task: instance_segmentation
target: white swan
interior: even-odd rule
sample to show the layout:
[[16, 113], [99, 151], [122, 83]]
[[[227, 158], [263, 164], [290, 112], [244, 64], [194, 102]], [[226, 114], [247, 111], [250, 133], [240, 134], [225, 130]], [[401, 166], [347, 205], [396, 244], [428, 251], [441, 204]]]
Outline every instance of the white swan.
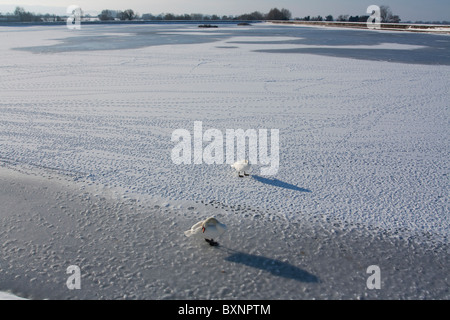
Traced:
[[[238, 172], [239, 176], [240, 177], [247, 176], [250, 174], [246, 173], [246, 172], [250, 170], [251, 165], [249, 164], [248, 160], [242, 160], [235, 162], [231, 167], [233, 168]], [[241, 172], [245, 173], [243, 174], [245, 175], [241, 175]]]
[[210, 217], [203, 221], [201, 221], [192, 226], [190, 230], [185, 231], [184, 234], [188, 237], [194, 237], [204, 239], [212, 246], [216, 246], [219, 244], [212, 239], [222, 235], [226, 231], [227, 227], [223, 224], [219, 222], [216, 218]]

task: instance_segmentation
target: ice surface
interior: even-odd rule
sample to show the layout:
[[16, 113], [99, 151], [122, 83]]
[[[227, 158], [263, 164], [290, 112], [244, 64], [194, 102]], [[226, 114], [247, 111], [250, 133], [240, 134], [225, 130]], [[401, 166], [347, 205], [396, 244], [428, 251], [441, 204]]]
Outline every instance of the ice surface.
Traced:
[[[191, 26], [84, 26], [79, 33], [56, 27], [0, 28], [0, 157], [2, 184], [1, 232], [0, 289], [33, 298], [155, 298], [392, 298], [448, 298], [448, 243], [449, 227], [448, 192], [448, 103], [450, 97], [448, 36], [388, 33], [357, 30], [337, 30], [261, 25], [250, 28], [224, 27], [210, 33]], [[204, 129], [280, 129], [280, 169], [276, 176], [253, 175], [239, 180], [229, 165], [176, 165], [171, 162], [172, 132], [180, 128], [193, 131], [193, 121], [202, 121]], [[195, 222], [215, 214], [230, 228], [218, 249], [191, 241], [182, 234]], [[81, 292], [68, 291], [64, 286], [67, 266], [79, 263], [86, 280]], [[378, 263], [385, 274], [382, 291], [368, 291], [365, 286], [367, 266]], [[201, 275], [205, 282], [192, 284]]]
[[26, 300], [22, 298], [21, 298], [7, 292], [0, 292], [0, 300]]
[[[290, 223], [276, 216], [265, 216], [265, 212], [244, 205], [228, 206], [215, 201], [190, 203], [124, 196], [116, 190], [70, 181], [66, 177], [40, 170], [23, 173], [0, 167], [0, 182], [2, 186], [0, 215], [2, 248], [0, 280], [0, 290], [7, 290], [27, 299], [324, 299], [449, 299], [448, 274], [448, 245], [402, 239], [397, 235], [381, 230], [368, 230], [358, 223], [346, 224], [330, 220], [313, 224], [306, 220]], [[204, 240], [185, 237], [183, 232], [191, 227], [192, 223], [208, 216], [212, 213], [221, 221], [227, 222], [228, 231], [218, 239], [220, 247], [211, 247]], [[377, 264], [381, 270], [381, 290], [370, 290], [366, 287], [367, 267]], [[81, 290], [70, 290], [65, 286], [69, 276], [66, 271], [72, 264], [81, 268]]]

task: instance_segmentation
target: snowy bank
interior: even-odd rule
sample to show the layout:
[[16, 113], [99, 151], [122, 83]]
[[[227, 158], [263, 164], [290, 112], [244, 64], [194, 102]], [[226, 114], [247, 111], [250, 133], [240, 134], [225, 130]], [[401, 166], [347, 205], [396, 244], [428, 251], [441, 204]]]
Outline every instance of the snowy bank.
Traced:
[[0, 300], [27, 300], [22, 298], [21, 298], [15, 295], [11, 294], [7, 292], [0, 292]]

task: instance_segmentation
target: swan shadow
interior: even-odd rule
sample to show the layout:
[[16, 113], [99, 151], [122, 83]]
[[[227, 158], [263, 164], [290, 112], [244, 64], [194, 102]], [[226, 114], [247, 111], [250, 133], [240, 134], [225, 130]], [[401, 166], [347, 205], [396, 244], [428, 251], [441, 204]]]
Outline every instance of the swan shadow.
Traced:
[[315, 283], [319, 282], [319, 278], [312, 274], [308, 272], [290, 264], [282, 261], [261, 256], [239, 252], [236, 251], [229, 256], [224, 259], [230, 262], [242, 264], [251, 267], [265, 271], [277, 276], [302, 282], [311, 283]]
[[311, 190], [299, 187], [295, 185], [287, 183], [277, 179], [273, 178], [267, 178], [256, 175], [252, 175], [252, 178], [259, 182], [270, 185], [278, 187], [296, 191], [303, 192], [312, 192]]

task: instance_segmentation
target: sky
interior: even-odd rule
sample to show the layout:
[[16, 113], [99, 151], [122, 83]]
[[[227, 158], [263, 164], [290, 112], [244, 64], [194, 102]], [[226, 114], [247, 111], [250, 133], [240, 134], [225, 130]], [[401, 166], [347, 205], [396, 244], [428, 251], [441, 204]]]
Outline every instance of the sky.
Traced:
[[258, 11], [266, 13], [273, 7], [290, 9], [294, 17], [315, 16], [319, 15], [325, 16], [331, 13], [335, 18], [341, 14], [358, 15], [364, 15], [368, 6], [373, 5], [388, 5], [394, 14], [398, 14], [403, 21], [441, 21], [445, 20], [450, 21], [450, 0], [314, 0], [310, 1], [304, 0], [126, 0], [32, 0], [0, 0], [0, 12], [12, 12], [16, 6], [22, 6], [28, 11], [39, 13], [49, 13], [62, 14], [69, 5], [79, 5], [85, 13], [97, 14], [103, 9], [121, 10], [132, 9], [140, 14], [149, 13], [156, 15], [162, 13], [173, 13], [177, 14], [194, 13], [225, 15], [236, 15]]

